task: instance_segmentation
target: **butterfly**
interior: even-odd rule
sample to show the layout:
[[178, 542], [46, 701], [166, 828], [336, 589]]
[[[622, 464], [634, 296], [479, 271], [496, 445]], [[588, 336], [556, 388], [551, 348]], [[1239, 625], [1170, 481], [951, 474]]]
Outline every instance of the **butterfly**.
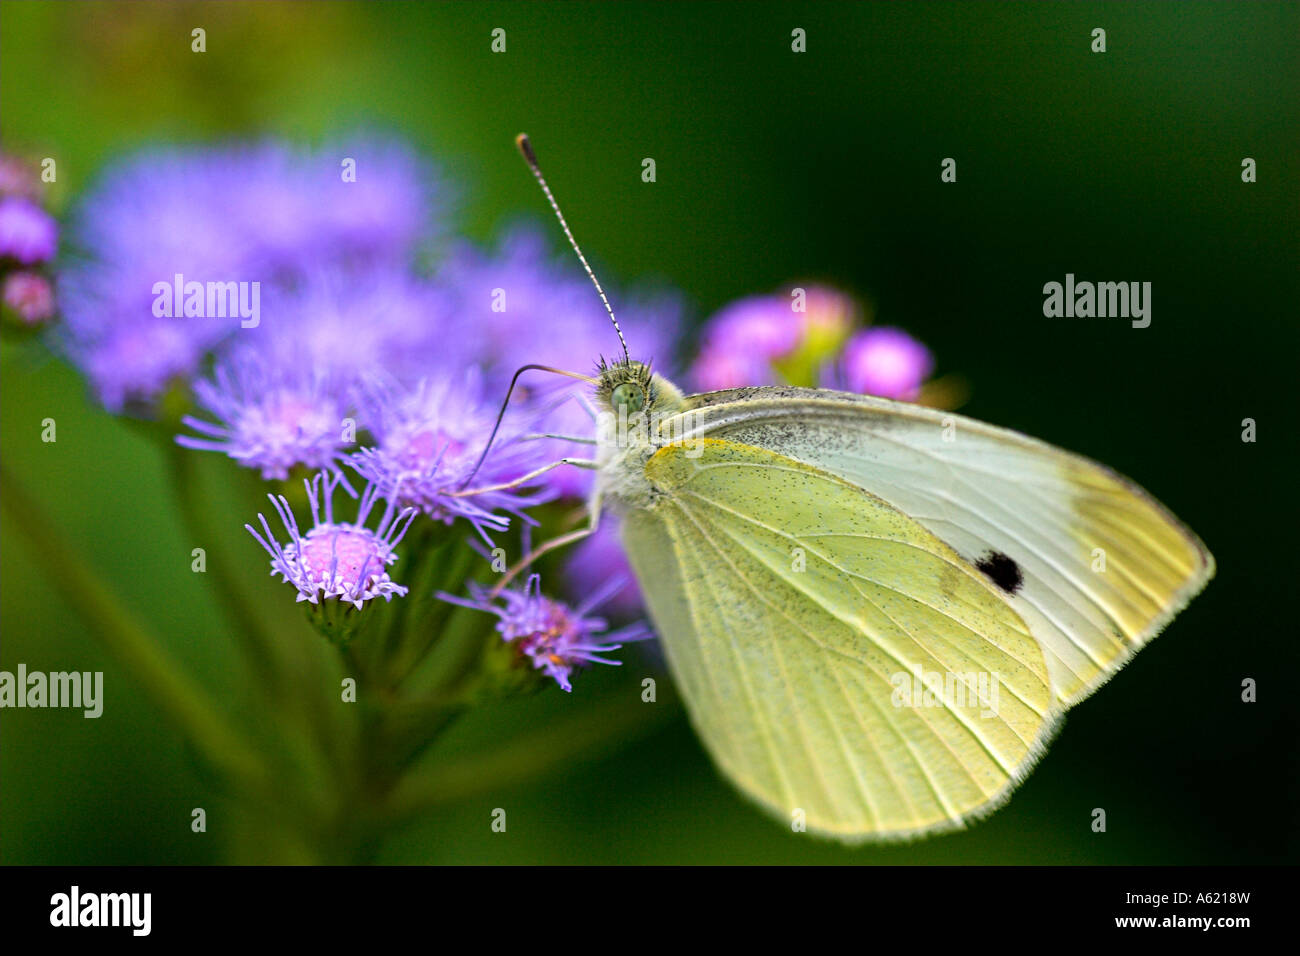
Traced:
[[[736, 388], [690, 396], [630, 355], [611, 310], [624, 358], [601, 366], [594, 380], [597, 432], [590, 531], [605, 509], [618, 515], [622, 542], [694, 728], [720, 771], [746, 796], [781, 819], [847, 842], [908, 838], [957, 828], [1000, 807], [1043, 754], [1065, 711], [1097, 690], [1211, 580], [1215, 560], [1196, 535], [1138, 485], [1100, 464], [1013, 431], [921, 406], [839, 391], [781, 386]], [[576, 249], [525, 136], [518, 143]]]

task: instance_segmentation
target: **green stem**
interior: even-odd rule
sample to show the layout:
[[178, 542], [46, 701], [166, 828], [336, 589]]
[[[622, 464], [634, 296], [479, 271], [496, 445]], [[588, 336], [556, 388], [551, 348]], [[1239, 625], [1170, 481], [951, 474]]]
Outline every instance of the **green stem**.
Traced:
[[49, 579], [106, 645], [132, 672], [159, 707], [169, 714], [209, 762], [219, 771], [258, 790], [266, 784], [267, 772], [260, 759], [231, 728], [201, 687], [189, 680], [93, 571], [79, 558], [35, 502], [20, 488], [7, 469], [0, 465], [0, 503], [27, 540]]
[[[408, 556], [403, 571], [404, 582], [409, 588], [409, 594], [398, 600], [384, 638], [382, 657], [387, 665], [398, 653], [414, 607], [428, 598], [432, 586], [430, 577], [438, 560], [448, 547], [447, 541], [435, 539], [433, 522], [422, 518], [415, 522], [406, 535], [404, 549]], [[391, 682], [398, 682], [395, 676]]]
[[198, 472], [194, 464], [195, 454], [172, 442], [166, 453], [169, 469], [185, 525], [192, 538], [212, 553], [214, 559], [208, 565], [209, 577], [216, 589], [219, 604], [227, 615], [243, 652], [269, 691], [275, 694], [283, 689], [280, 671], [273, 656], [274, 639], [266, 628], [260, 615], [255, 612], [231, 572], [229, 562], [215, 545], [220, 537], [207, 522], [208, 505], [201, 493]]
[[450, 642], [447, 636], [449, 622], [457, 608], [433, 596], [436, 590], [461, 590], [475, 554], [467, 547], [443, 546], [426, 563], [417, 583], [425, 593], [410, 595], [420, 600], [407, 614], [403, 622], [400, 637], [389, 664], [389, 671], [398, 685], [405, 683], [431, 654]]

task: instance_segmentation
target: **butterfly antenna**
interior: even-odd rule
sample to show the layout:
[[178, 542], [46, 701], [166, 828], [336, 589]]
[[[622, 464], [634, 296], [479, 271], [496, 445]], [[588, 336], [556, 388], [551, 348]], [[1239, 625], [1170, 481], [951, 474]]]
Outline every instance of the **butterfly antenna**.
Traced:
[[608, 313], [620, 341], [626, 362], [631, 362], [628, 347], [607, 296], [575, 239], [541, 171], [527, 134], [521, 132], [516, 138], [516, 145], [540, 185], [568, 240], [599, 295]]

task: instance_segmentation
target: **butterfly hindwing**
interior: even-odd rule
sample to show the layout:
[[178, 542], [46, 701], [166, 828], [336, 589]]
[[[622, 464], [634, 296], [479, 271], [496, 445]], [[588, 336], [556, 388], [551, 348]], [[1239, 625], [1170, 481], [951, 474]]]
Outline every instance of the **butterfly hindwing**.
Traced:
[[653, 505], [628, 512], [622, 525], [626, 550], [645, 589], [647, 602], [695, 726], [719, 766], [753, 799], [788, 822], [802, 815], [809, 829], [849, 839], [907, 836], [950, 827], [997, 806], [1041, 752], [1056, 717], [1045, 657], [1023, 621], [987, 578], [922, 525], [857, 484], [760, 447], [709, 439], [663, 446], [649, 460], [645, 473], [654, 491]]

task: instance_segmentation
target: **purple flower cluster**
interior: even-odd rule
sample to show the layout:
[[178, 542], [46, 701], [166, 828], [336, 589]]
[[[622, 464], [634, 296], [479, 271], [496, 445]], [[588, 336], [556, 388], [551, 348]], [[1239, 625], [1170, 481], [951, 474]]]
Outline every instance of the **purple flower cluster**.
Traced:
[[[64, 343], [71, 357], [85, 370], [101, 402], [114, 411], [151, 402], [174, 380], [189, 380], [207, 356], [250, 327], [249, 316], [236, 316], [212, 290], [233, 283], [265, 295], [266, 319], [283, 328], [291, 323], [286, 314], [309, 306], [326, 289], [347, 286], [347, 276], [379, 264], [407, 267], [433, 235], [440, 191], [432, 173], [410, 148], [381, 137], [354, 137], [312, 151], [296, 150], [276, 141], [245, 146], [157, 149], [138, 154], [108, 170], [75, 211], [68, 237], [75, 257], [60, 275]], [[186, 284], [186, 312], [166, 299], [172, 282]], [[190, 309], [189, 284], [203, 291]]]
[[[69, 231], [71, 255], [60, 274], [61, 343], [107, 409], [158, 418], [187, 394], [194, 406], [179, 419], [181, 446], [220, 453], [271, 482], [304, 477], [312, 513], [311, 528], [300, 529], [286, 496], [269, 496], [289, 538], [277, 538], [265, 516], [248, 529], [271, 556], [271, 569], [312, 606], [329, 600], [362, 608], [370, 599], [407, 593], [387, 572], [410, 522], [465, 523], [490, 547], [495, 534], [538, 523], [529, 510], [557, 498], [584, 496], [591, 474], [571, 468], [545, 469], [560, 458], [590, 447], [543, 435], [594, 436], [593, 418], [574, 380], [536, 374], [524, 380], [484, 457], [508, 381], [521, 364], [535, 363], [582, 371], [616, 343], [602, 305], [572, 259], [557, 257], [539, 229], [524, 224], [507, 229], [493, 248], [447, 241], [447, 188], [415, 152], [393, 139], [361, 135], [306, 151], [275, 141], [237, 146], [152, 149], [110, 167], [74, 210]], [[569, 672], [617, 646], [593, 636], [605, 626], [587, 611], [613, 592], [601, 582], [576, 612], [541, 595], [534, 578], [526, 592], [506, 592], [511, 611], [536, 616], [534, 631], [510, 633], [527, 656], [569, 690]], [[669, 374], [681, 307], [670, 294], [642, 294], [620, 302], [623, 328]], [[42, 251], [40, 230], [16, 214], [5, 237], [19, 263]], [[355, 522], [335, 522], [332, 499], [343, 492], [360, 500]], [[366, 518], [380, 508], [383, 514], [372, 530]], [[357, 493], [344, 476], [353, 474], [363, 483]]]

